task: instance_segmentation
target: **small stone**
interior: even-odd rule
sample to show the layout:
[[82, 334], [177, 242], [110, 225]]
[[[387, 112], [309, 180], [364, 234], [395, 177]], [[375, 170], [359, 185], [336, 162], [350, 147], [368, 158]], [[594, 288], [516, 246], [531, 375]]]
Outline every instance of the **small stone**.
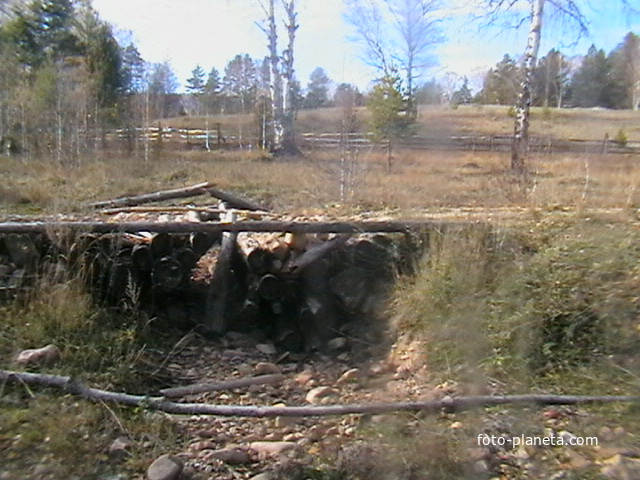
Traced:
[[359, 378], [361, 374], [359, 368], [352, 368], [343, 373], [337, 381], [337, 385], [341, 385], [356, 382]]
[[289, 441], [259, 441], [250, 443], [250, 449], [256, 452], [260, 458], [264, 458], [272, 456], [277, 456], [287, 454], [290, 452], [298, 452], [302, 449], [297, 443]]
[[216, 444], [210, 441], [200, 441], [194, 443], [189, 446], [189, 449], [194, 451], [213, 450], [217, 449], [216, 448]]
[[159, 457], [151, 464], [147, 470], [147, 480], [178, 480], [183, 470], [183, 464], [178, 458], [172, 455], [166, 454]]
[[255, 347], [258, 351], [266, 355], [274, 355], [278, 352], [277, 351], [275, 347], [272, 343], [260, 343], [255, 346]]
[[237, 367], [237, 370], [240, 375], [247, 376], [252, 375], [254, 372], [254, 368], [251, 364], [243, 363]]
[[281, 369], [273, 363], [269, 362], [259, 362], [255, 367], [255, 375], [260, 375], [277, 374], [281, 373]]
[[130, 440], [125, 437], [118, 437], [113, 441], [108, 450], [109, 454], [122, 454], [127, 452], [130, 448], [132, 444]]
[[27, 349], [20, 352], [16, 359], [16, 363], [23, 365], [51, 365], [61, 360], [62, 354], [60, 350], [57, 346], [51, 344], [44, 347], [36, 349]]
[[381, 375], [381, 374], [389, 372], [391, 368], [386, 364], [383, 362], [378, 362], [376, 363], [375, 363], [369, 367], [369, 374], [373, 376]]
[[247, 451], [239, 448], [225, 448], [227, 449], [216, 450], [210, 456], [230, 465], [240, 465], [247, 464], [252, 462], [252, 458]]
[[348, 362], [350, 358], [350, 356], [348, 352], [343, 352], [336, 357], [336, 359], [342, 362]]
[[458, 421], [454, 421], [450, 426], [450, 429], [457, 430], [457, 429], [461, 429], [463, 425], [462, 424], [462, 423]]
[[324, 386], [320, 386], [314, 388], [307, 393], [305, 399], [308, 403], [315, 404], [319, 404], [323, 403], [323, 399], [327, 399], [332, 396], [336, 396], [340, 393], [335, 389], [330, 387]]
[[269, 472], [264, 472], [250, 478], [249, 480], [275, 480], [275, 477]]
[[296, 375], [294, 379], [298, 384], [304, 385], [308, 383], [314, 378], [314, 373], [310, 370], [304, 370]]
[[327, 349], [330, 351], [339, 351], [345, 349], [347, 345], [347, 339], [343, 337], [335, 337], [327, 342]]
[[298, 417], [284, 417], [280, 416], [275, 418], [275, 424], [276, 428], [290, 428], [296, 426], [300, 420], [300, 418]]

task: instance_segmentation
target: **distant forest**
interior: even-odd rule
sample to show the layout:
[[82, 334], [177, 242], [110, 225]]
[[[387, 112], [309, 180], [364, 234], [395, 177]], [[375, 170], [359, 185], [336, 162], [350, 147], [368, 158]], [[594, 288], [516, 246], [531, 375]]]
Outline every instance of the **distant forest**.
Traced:
[[[240, 53], [229, 60], [225, 68], [194, 66], [191, 77], [186, 80], [184, 93], [178, 93], [179, 82], [169, 63], [148, 63], [141, 56], [135, 44], [118, 42], [111, 25], [101, 19], [88, 0], [19, 1], [12, 9], [0, 12], [0, 143], [3, 153], [25, 149], [36, 155], [52, 155], [58, 159], [82, 156], [83, 152], [99, 149], [106, 131], [116, 128], [130, 131], [159, 119], [181, 115], [203, 116], [236, 113], [254, 114], [259, 119], [267, 108], [269, 92], [268, 61]], [[569, 58], [554, 48], [538, 61], [533, 91], [534, 105], [553, 107], [600, 107], [622, 109], [637, 109], [640, 103], [640, 36], [629, 32], [612, 52], [606, 53], [593, 45], [583, 57]], [[453, 81], [431, 80], [416, 90], [416, 101], [422, 104], [459, 104], [474, 103], [514, 105], [518, 94], [522, 72], [518, 60], [507, 55], [485, 74], [480, 92], [471, 92], [466, 78], [456, 77]], [[342, 106], [352, 107], [366, 105], [371, 92], [362, 92], [354, 85], [333, 83], [323, 68], [317, 67], [305, 84], [296, 81], [294, 100], [296, 109]]]

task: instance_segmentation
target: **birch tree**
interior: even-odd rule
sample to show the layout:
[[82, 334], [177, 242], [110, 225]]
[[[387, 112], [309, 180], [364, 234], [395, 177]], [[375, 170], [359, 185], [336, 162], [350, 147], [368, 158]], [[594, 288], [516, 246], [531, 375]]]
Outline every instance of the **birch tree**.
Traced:
[[355, 40], [364, 46], [364, 60], [378, 72], [380, 78], [388, 79], [397, 77], [401, 79], [407, 114], [415, 115], [415, 83], [430, 63], [430, 55], [434, 46], [442, 40], [436, 15], [442, 3], [438, 0], [346, 0], [346, 18], [355, 31]]
[[281, 0], [281, 6], [284, 12], [284, 26], [286, 30], [287, 45], [280, 55], [279, 53], [277, 20], [279, 11], [276, 6], [276, 0], [258, 0], [266, 19], [258, 25], [267, 37], [269, 72], [269, 97], [271, 109], [272, 123], [270, 149], [275, 154], [293, 154], [297, 152], [294, 128], [295, 89], [294, 48], [296, 33], [298, 28], [296, 4], [296, 0]]
[[[532, 86], [544, 24], [550, 19], [561, 21], [566, 26], [574, 26], [574, 34], [578, 38], [588, 33], [588, 22], [583, 10], [587, 3], [574, 0], [482, 0], [486, 9], [485, 16], [490, 22], [499, 18], [500, 14], [508, 11], [515, 12], [524, 5], [528, 6], [528, 12], [517, 20], [517, 25], [528, 24], [528, 35], [523, 64], [523, 78], [517, 103], [511, 157], [511, 167], [514, 171], [522, 174], [526, 173], [526, 162], [529, 151], [529, 133], [530, 111], [532, 99]], [[637, 7], [629, 0], [620, 0], [622, 7], [630, 14], [636, 14], [640, 13]]]

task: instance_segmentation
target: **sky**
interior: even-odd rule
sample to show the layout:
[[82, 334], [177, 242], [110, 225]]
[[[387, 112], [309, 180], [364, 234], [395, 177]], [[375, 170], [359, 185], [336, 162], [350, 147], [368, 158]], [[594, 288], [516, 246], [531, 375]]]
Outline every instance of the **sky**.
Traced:
[[[202, 66], [207, 73], [214, 66], [222, 73], [227, 63], [237, 54], [246, 53], [255, 58], [263, 58], [267, 52], [265, 36], [256, 23], [263, 17], [257, 0], [93, 0], [93, 5], [103, 19], [115, 26], [120, 38], [132, 38], [146, 62], [170, 62], [182, 87], [196, 65]], [[298, 0], [298, 28], [295, 47], [295, 65], [297, 76], [304, 87], [307, 83], [311, 72], [321, 66], [335, 83], [352, 83], [366, 90], [376, 73], [363, 62], [360, 47], [352, 41], [353, 31], [343, 18], [344, 0]], [[486, 26], [470, 19], [477, 11], [472, 0], [443, 0], [446, 7], [441, 24], [443, 40], [434, 53], [436, 63], [425, 72], [424, 79], [470, 77], [472, 88], [480, 82], [481, 74], [496, 64], [507, 53], [513, 56], [521, 55], [526, 45], [526, 28], [504, 30], [499, 24]], [[592, 43], [608, 52], [614, 48], [630, 30], [640, 34], [640, 15], [633, 15], [619, 7], [617, 0], [580, 2], [587, 5], [583, 11], [590, 20], [590, 36], [581, 38], [577, 43], [575, 30], [558, 22], [552, 22], [544, 29], [540, 52], [541, 56], [554, 47], [569, 55], [584, 54]], [[632, 5], [637, 2], [640, 8], [640, 0], [629, 0]]]

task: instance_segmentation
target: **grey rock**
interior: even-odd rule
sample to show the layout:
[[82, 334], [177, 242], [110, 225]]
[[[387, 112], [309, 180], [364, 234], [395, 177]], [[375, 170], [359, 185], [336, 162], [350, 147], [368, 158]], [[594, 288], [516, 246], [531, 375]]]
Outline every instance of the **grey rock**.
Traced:
[[210, 456], [230, 465], [242, 465], [247, 464], [252, 462], [252, 458], [247, 451], [239, 448], [225, 448], [227, 449], [216, 450]]
[[278, 352], [272, 343], [258, 343], [255, 348], [260, 352], [266, 355], [274, 355]]
[[16, 359], [16, 363], [24, 365], [50, 365], [61, 360], [62, 354], [60, 350], [57, 346], [51, 344], [41, 348], [24, 350], [20, 352]]
[[339, 351], [345, 349], [347, 345], [347, 339], [343, 337], [335, 337], [327, 342], [327, 349], [330, 351]]
[[173, 455], [166, 454], [157, 458], [149, 467], [147, 471], [147, 480], [177, 480], [180, 478], [183, 468], [182, 461]]
[[258, 375], [276, 374], [281, 373], [281, 369], [273, 363], [269, 362], [259, 362], [255, 367], [255, 374]]
[[275, 477], [272, 473], [268, 472], [264, 472], [250, 478], [250, 480], [275, 480]]
[[297, 443], [289, 441], [259, 441], [250, 443], [250, 449], [256, 452], [260, 458], [266, 458], [264, 457], [283, 455], [292, 452], [298, 452], [302, 449]]
[[323, 399], [332, 396], [336, 396], [340, 393], [336, 389], [326, 386], [321, 386], [314, 388], [308, 392], [305, 398], [308, 403], [315, 404], [319, 404], [323, 403]]
[[118, 437], [113, 441], [108, 450], [110, 454], [122, 454], [127, 452], [130, 448], [132, 444], [130, 440], [125, 437]]

